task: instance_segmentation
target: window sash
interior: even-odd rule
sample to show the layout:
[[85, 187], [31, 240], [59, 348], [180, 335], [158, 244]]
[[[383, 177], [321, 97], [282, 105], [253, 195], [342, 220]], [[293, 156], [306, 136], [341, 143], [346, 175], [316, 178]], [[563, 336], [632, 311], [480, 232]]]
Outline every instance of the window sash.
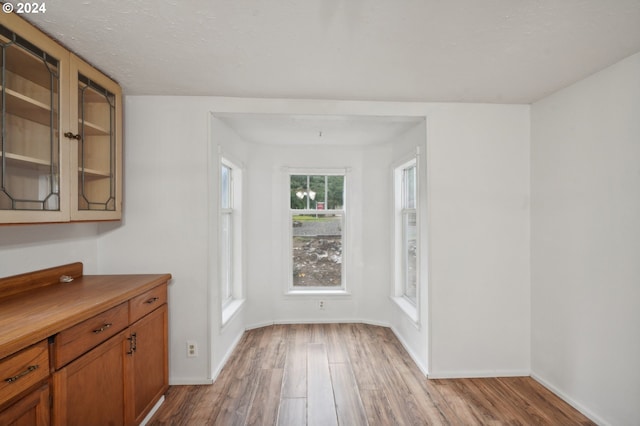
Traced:
[[[343, 291], [345, 287], [345, 257], [346, 235], [345, 229], [346, 211], [346, 176], [344, 168], [339, 172], [320, 169], [303, 170], [290, 170], [288, 176], [288, 189], [290, 193], [289, 211], [289, 253], [288, 266], [289, 284], [288, 289], [296, 293], [307, 291]], [[302, 236], [297, 228], [293, 226], [294, 216], [313, 216], [320, 219], [326, 218], [330, 221], [334, 215], [337, 222], [321, 228], [321, 232], [328, 232], [336, 237], [320, 234], [315, 237]], [[316, 252], [306, 253], [301, 253], [301, 241], [295, 239], [300, 237], [309, 238], [303, 243], [310, 243], [311, 248], [317, 247], [320, 252], [315, 265], [320, 267], [314, 271], [307, 269], [310, 266], [300, 259], [313, 257]], [[324, 240], [328, 247], [318, 247], [318, 240]], [[302, 277], [295, 274], [306, 274], [310, 271], [309, 275]]]
[[401, 213], [402, 233], [402, 242], [401, 246], [402, 254], [402, 295], [412, 303], [416, 305], [417, 285], [417, 213], [417, 209], [403, 209]]
[[410, 166], [403, 169], [402, 174], [402, 208], [415, 209], [416, 207], [416, 165], [414, 164]]
[[325, 174], [302, 174], [289, 174], [289, 181], [290, 197], [291, 201], [289, 206], [290, 210], [339, 211], [344, 210], [345, 198], [345, 175]]
[[[291, 246], [290, 253], [291, 288], [297, 291], [304, 290], [335, 290], [344, 288], [344, 253], [345, 241], [344, 224], [345, 216], [341, 211], [336, 214], [329, 212], [318, 213], [315, 209], [311, 214], [321, 219], [326, 216], [327, 221], [335, 223], [322, 225], [322, 234], [313, 233], [309, 235], [298, 231], [298, 227], [294, 226], [294, 217], [301, 216], [300, 211], [292, 211], [290, 215], [292, 235], [290, 241]], [[332, 282], [331, 277], [335, 278], [336, 270], [340, 270], [338, 280]], [[313, 220], [306, 223], [301, 220], [300, 228], [310, 224]]]
[[233, 242], [233, 212], [230, 210], [222, 210], [220, 217], [220, 228], [221, 232], [220, 243], [220, 256], [221, 292], [221, 298], [223, 305], [229, 302], [233, 297]]

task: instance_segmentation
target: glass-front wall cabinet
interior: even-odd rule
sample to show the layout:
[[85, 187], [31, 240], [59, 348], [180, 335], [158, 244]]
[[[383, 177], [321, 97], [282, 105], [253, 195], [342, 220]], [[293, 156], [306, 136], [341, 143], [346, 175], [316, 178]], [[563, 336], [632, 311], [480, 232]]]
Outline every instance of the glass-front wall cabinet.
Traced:
[[89, 210], [116, 211], [116, 205], [116, 95], [84, 75], [78, 74], [78, 83], [79, 138], [78, 143], [78, 210]]
[[1, 97], [0, 102], [2, 114], [0, 125], [0, 210], [31, 211], [60, 211], [60, 140], [59, 136], [60, 118], [60, 74], [59, 59], [48, 52], [42, 50], [3, 26], [0, 28], [1, 66]]
[[30, 24], [14, 14], [1, 14], [0, 19], [0, 72], [0, 223], [62, 222], [67, 221], [116, 220], [121, 218], [122, 111], [121, 89], [118, 84], [55, 42]]

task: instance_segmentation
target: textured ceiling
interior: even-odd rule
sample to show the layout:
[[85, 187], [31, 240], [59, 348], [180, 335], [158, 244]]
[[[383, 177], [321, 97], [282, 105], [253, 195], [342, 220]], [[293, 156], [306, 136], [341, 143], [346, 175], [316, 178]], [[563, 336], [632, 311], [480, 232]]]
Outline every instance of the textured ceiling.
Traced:
[[126, 1], [86, 0], [55, 0], [46, 2], [47, 13], [26, 17], [122, 84], [126, 95], [206, 95], [250, 97], [397, 101], [530, 103], [640, 50], [640, 0], [248, 0], [144, 0]]

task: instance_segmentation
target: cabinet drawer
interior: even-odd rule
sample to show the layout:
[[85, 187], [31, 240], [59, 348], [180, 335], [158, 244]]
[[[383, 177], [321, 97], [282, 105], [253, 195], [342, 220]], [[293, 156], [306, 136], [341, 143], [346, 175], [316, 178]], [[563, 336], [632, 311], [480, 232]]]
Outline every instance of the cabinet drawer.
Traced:
[[59, 333], [55, 338], [54, 353], [55, 368], [58, 369], [110, 337], [116, 334], [128, 326], [128, 306], [126, 302], [95, 316]]
[[34, 385], [46, 379], [49, 375], [49, 359], [47, 341], [42, 341], [15, 354], [0, 361], [0, 406], [4, 402], [25, 391]]
[[146, 292], [130, 300], [130, 323], [133, 323], [163, 304], [167, 303], [167, 285], [165, 283]]

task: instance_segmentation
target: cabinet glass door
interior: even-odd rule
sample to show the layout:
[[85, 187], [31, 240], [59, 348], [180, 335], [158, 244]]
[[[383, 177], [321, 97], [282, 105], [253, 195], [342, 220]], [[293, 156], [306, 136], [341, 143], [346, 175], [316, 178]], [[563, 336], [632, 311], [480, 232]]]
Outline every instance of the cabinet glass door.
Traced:
[[0, 24], [1, 72], [0, 86], [1, 90], [0, 103], [1, 114], [0, 129], [0, 210], [29, 211], [60, 211], [60, 143], [59, 136], [60, 86], [59, 61]]
[[78, 74], [78, 110], [79, 118], [78, 167], [78, 210], [116, 211], [116, 96], [108, 90], [86, 76]]

